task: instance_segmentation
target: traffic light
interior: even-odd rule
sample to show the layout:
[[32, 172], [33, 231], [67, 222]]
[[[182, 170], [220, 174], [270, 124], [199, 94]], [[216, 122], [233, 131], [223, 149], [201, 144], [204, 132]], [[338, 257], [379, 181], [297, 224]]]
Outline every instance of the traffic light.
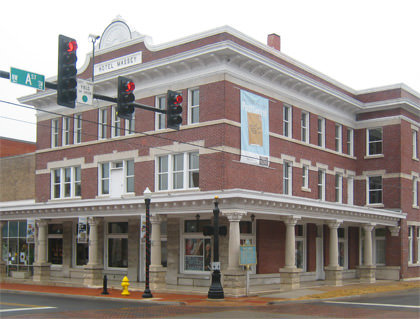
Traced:
[[76, 52], [77, 48], [77, 43], [75, 39], [70, 38], [63, 35], [59, 35], [58, 68], [57, 91], [57, 104], [71, 108], [75, 108], [75, 102], [77, 95], [77, 70], [76, 66], [77, 58]]
[[183, 99], [181, 94], [177, 92], [169, 90], [168, 89], [167, 96], [167, 127], [172, 129], [179, 130], [180, 125], [182, 122], [182, 103]]
[[135, 84], [132, 80], [125, 77], [119, 76], [118, 79], [118, 96], [117, 101], [118, 105], [117, 110], [117, 116], [124, 119], [131, 119], [134, 111], [134, 106], [130, 103], [134, 102], [135, 98], [133, 92], [135, 88]]

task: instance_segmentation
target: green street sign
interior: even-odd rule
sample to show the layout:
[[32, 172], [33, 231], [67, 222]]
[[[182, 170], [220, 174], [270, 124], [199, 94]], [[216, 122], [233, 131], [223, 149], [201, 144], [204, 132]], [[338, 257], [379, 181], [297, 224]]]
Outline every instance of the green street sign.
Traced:
[[15, 68], [11, 67], [10, 72], [10, 81], [13, 83], [19, 84], [35, 88], [39, 90], [45, 90], [45, 76], [31, 72], [22, 70]]

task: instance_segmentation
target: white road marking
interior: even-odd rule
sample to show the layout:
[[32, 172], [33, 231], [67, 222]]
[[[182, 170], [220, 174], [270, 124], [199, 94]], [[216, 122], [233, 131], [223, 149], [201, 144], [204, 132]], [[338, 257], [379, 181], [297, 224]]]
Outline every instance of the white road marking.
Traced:
[[412, 305], [405, 305], [387, 304], [368, 303], [346, 302], [338, 301], [337, 301], [324, 301], [324, 303], [341, 304], [357, 305], [370, 306], [388, 307], [407, 308], [420, 309], [420, 306]]
[[26, 308], [20, 308], [4, 309], [0, 309], [0, 313], [3, 312], [10, 312], [21, 311], [38, 310], [53, 309], [58, 307], [28, 307]]

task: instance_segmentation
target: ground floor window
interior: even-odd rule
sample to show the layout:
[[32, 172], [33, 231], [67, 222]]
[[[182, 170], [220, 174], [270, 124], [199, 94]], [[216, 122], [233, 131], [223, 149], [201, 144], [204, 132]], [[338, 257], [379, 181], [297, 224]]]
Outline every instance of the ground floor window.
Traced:
[[375, 242], [374, 240], [375, 246], [375, 256], [374, 262], [378, 265], [385, 265], [385, 255], [386, 243], [385, 239], [386, 229], [384, 228], [377, 228], [379, 229], [375, 229]]
[[48, 227], [48, 262], [54, 265], [63, 265], [63, 224], [49, 224]]
[[347, 261], [347, 229], [345, 228], [338, 228], [338, 255], [338, 260], [339, 266], [344, 267], [342, 268], [347, 269], [348, 266]]
[[27, 221], [10, 221], [5, 223], [2, 229], [2, 260], [6, 263], [8, 271], [29, 270], [34, 261], [34, 243], [28, 243], [26, 239], [27, 225]]
[[108, 223], [106, 239], [107, 245], [107, 266], [111, 268], [128, 268], [128, 222], [110, 222]]
[[210, 238], [184, 238], [184, 271], [211, 271], [211, 242]]
[[73, 247], [73, 253], [75, 260], [73, 260], [75, 266], [83, 266], [88, 264], [89, 253], [89, 249], [88, 238], [78, 238], [79, 227], [83, 227], [87, 228], [85, 234], [88, 235], [89, 233], [89, 225], [85, 224], [81, 224], [75, 223], [74, 226], [75, 224], [73, 235], [74, 233], [73, 241], [75, 244]]
[[304, 225], [296, 225], [295, 228], [295, 263], [296, 267], [301, 269], [306, 272], [305, 257], [305, 244], [304, 246], [305, 240]]

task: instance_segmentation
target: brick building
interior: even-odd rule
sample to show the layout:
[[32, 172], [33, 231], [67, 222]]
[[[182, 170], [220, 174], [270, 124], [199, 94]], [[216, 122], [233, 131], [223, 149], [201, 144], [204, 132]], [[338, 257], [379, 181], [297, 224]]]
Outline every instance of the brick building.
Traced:
[[[21, 98], [21, 102], [35, 106], [37, 110], [36, 204], [2, 209], [1, 220], [32, 219], [31, 225], [36, 225], [34, 241], [37, 248], [33, 279], [39, 281], [70, 279], [91, 286], [100, 285], [104, 273], [112, 280], [127, 275], [131, 281], [144, 281], [144, 190], [152, 190], [151, 207], [152, 219], [151, 288], [209, 286], [214, 238], [202, 234], [203, 227], [212, 222], [213, 199], [218, 195], [222, 226], [227, 225], [228, 233], [220, 238], [220, 258], [225, 294], [240, 295], [245, 293], [245, 272], [239, 264], [240, 246], [246, 242], [256, 246], [258, 264], [252, 267], [250, 286], [269, 285], [279, 288], [296, 288], [304, 281], [324, 280], [333, 285], [340, 285], [343, 280], [359, 278], [366, 283], [380, 279], [400, 279], [420, 276], [419, 152], [420, 94], [402, 84], [356, 92], [280, 52], [280, 36], [270, 34], [266, 46], [227, 26], [161, 45], [152, 45], [145, 36], [131, 30], [123, 20], [114, 20], [104, 32], [95, 51], [95, 93], [115, 97], [118, 75], [130, 78], [136, 83], [135, 102], [161, 109], [166, 107], [166, 91], [173, 90], [183, 94], [183, 121], [179, 132], [165, 128], [165, 115], [137, 108], [131, 120], [118, 119], [113, 103], [97, 100], [91, 105], [78, 104], [74, 110], [56, 106], [56, 91], [49, 90]], [[80, 79], [92, 78], [92, 60], [90, 54], [77, 74]]]
[[[2, 137], [0, 139], [0, 206], [7, 211], [11, 207], [26, 205], [33, 205], [35, 196], [35, 156], [36, 144], [33, 142]], [[34, 244], [26, 244], [26, 220], [14, 220], [9, 223], [0, 220], [0, 237], [3, 237], [1, 248], [0, 273], [1, 278], [6, 272], [10, 273], [16, 271], [30, 272], [32, 260], [34, 255]], [[24, 233], [20, 235], [18, 231], [19, 225]], [[12, 230], [9, 235], [8, 229]]]

